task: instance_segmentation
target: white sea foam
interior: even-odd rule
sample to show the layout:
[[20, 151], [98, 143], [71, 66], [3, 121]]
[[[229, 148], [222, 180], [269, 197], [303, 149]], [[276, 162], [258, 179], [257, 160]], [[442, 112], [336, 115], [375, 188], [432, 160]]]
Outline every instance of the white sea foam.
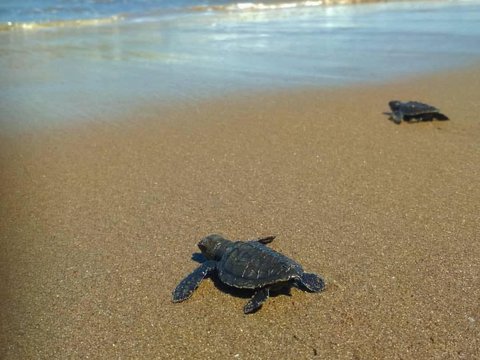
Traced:
[[118, 15], [102, 18], [85, 19], [63, 20], [54, 21], [34, 22], [8, 22], [0, 25], [0, 31], [11, 30], [31, 30], [51, 28], [72, 27], [92, 26], [108, 24], [123, 20], [124, 18]]
[[253, 2], [241, 2], [230, 5], [227, 5], [223, 8], [228, 11], [234, 11], [263, 10], [268, 10], [287, 9], [299, 7], [307, 7], [320, 6], [325, 4], [324, 0], [315, 1], [311, 1], [289, 2], [271, 3]]

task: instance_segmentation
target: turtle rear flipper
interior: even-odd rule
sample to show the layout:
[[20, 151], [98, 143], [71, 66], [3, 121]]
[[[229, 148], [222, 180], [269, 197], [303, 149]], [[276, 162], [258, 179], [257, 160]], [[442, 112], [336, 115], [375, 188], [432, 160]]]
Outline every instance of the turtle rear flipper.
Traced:
[[315, 274], [311, 273], [303, 273], [300, 280], [301, 285], [302, 285], [312, 292], [318, 292], [322, 291], [325, 287], [325, 284], [323, 279]]
[[269, 289], [270, 288], [266, 287], [258, 290], [254, 295], [247, 303], [244, 307], [244, 313], [247, 314], [254, 312], [260, 308], [264, 302], [268, 299], [269, 295]]
[[439, 112], [438, 112], [434, 114], [434, 117], [435, 119], [443, 121], [444, 120], [449, 120], [449, 118], [445, 115]]
[[206, 276], [209, 272], [213, 271], [216, 267], [216, 261], [206, 261], [200, 266], [180, 282], [174, 290], [172, 294], [172, 302], [180, 302], [185, 300], [189, 298], [200, 283]]

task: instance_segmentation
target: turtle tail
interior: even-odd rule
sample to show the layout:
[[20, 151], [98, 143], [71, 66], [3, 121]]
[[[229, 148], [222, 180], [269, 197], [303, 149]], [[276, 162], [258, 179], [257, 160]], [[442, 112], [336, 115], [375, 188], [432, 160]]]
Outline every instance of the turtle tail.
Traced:
[[323, 279], [317, 275], [312, 273], [304, 273], [301, 277], [301, 284], [309, 290], [309, 291], [314, 292], [318, 292], [322, 291], [325, 287], [325, 283]]

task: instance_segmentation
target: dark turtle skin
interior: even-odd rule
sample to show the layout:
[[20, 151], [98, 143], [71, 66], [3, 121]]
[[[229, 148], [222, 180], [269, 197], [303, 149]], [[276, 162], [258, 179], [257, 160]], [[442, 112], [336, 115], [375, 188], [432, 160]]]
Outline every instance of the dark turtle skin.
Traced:
[[265, 245], [272, 242], [275, 236], [264, 237], [246, 241], [234, 241], [228, 240], [217, 234], [212, 234], [199, 241], [198, 246], [207, 260], [178, 284], [172, 295], [172, 302], [180, 302], [189, 298], [200, 283], [208, 274], [215, 273], [222, 283], [235, 288], [254, 290], [254, 294], [244, 307], [245, 314], [257, 311], [268, 298], [271, 289], [294, 286], [304, 288], [311, 292], [321, 292], [325, 287], [323, 279], [315, 274], [305, 272], [300, 264]]
[[449, 120], [449, 118], [440, 112], [440, 110], [430, 105], [415, 101], [402, 102], [397, 100], [389, 101], [389, 106], [392, 111], [391, 118], [395, 123], [400, 124], [402, 120], [406, 121], [410, 121], [414, 119], [418, 121], [435, 120], [433, 119], [442, 120]]

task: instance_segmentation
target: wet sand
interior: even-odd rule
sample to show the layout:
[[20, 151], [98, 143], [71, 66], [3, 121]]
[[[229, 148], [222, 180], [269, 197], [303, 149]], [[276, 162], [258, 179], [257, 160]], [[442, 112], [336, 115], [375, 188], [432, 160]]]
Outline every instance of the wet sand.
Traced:
[[[0, 144], [1, 178], [0, 232], [1, 250], [1, 359], [54, 358], [291, 359], [472, 359], [480, 357], [480, 243], [480, 141], [480, 67], [377, 86], [255, 94], [169, 108], [145, 107], [119, 121], [101, 121], [20, 133], [2, 132]], [[172, 305], [170, 292], [181, 279], [198, 265], [191, 257], [200, 238], [215, 231], [236, 240], [271, 234], [278, 236], [271, 246], [301, 262], [306, 270], [323, 275], [328, 285], [323, 293], [312, 294], [293, 289], [290, 296], [280, 295], [271, 298], [258, 313], [246, 317], [241, 310], [247, 299], [220, 291], [211, 280], [204, 281], [189, 301]], [[382, 111], [388, 111], [387, 102], [392, 99], [419, 100], [438, 106], [452, 121], [394, 125]]]

